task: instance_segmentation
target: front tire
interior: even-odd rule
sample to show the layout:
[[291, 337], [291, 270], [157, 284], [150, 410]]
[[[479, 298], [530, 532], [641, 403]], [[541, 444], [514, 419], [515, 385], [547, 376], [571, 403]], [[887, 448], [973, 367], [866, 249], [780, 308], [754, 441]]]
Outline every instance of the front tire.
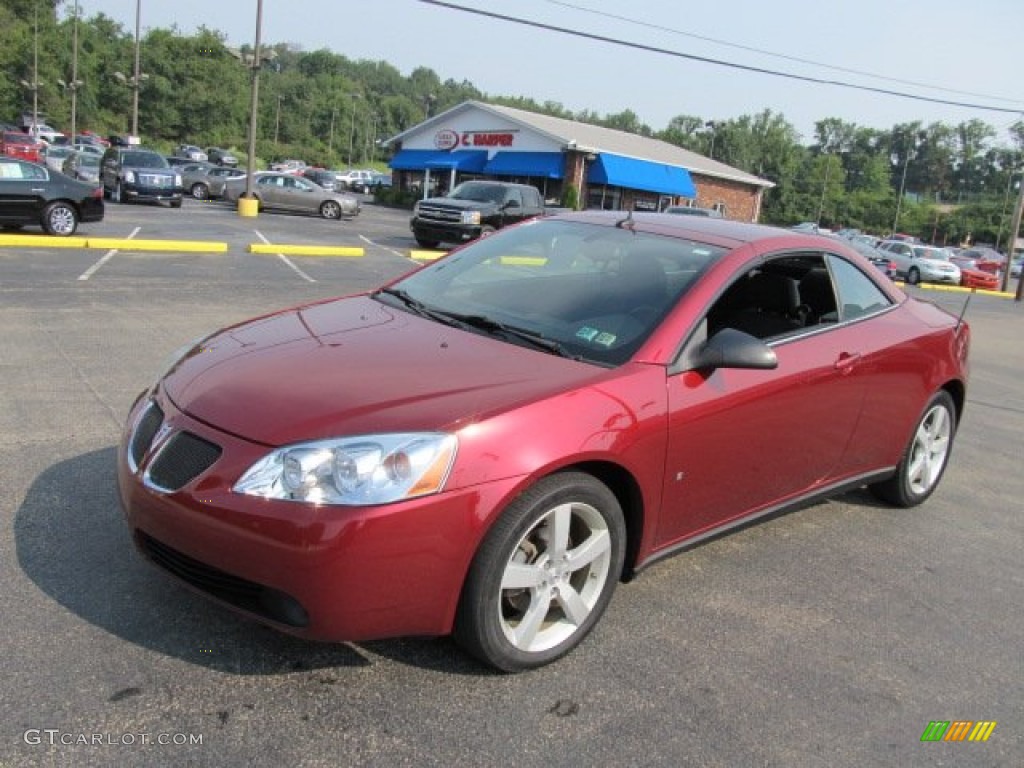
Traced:
[[613, 493], [593, 476], [579, 472], [566, 472], [544, 478], [517, 498], [493, 525], [476, 554], [460, 600], [455, 627], [456, 642], [478, 659], [503, 671], [512, 672], [543, 666], [567, 654], [586, 637], [606, 609], [622, 572], [625, 548], [625, 528], [622, 509]]
[[907, 282], [911, 285], [917, 285], [920, 281], [920, 274], [919, 270], [915, 267], [910, 269], [908, 273]]
[[197, 182], [192, 186], [190, 191], [193, 198], [199, 200], [206, 200], [209, 196], [209, 189], [205, 183]]
[[341, 218], [341, 207], [336, 201], [328, 200], [322, 203], [320, 207], [320, 214], [323, 218], [335, 220]]
[[440, 241], [430, 239], [417, 236], [416, 235], [415, 239], [418, 245], [423, 248], [431, 249], [435, 249], [439, 245]]
[[42, 224], [46, 233], [55, 236], [66, 237], [74, 234], [78, 225], [78, 214], [74, 207], [65, 202], [54, 202], [47, 206], [43, 214]]
[[872, 493], [882, 500], [899, 507], [908, 508], [924, 502], [935, 490], [946, 468], [952, 448], [956, 430], [956, 410], [951, 395], [942, 389], [932, 397], [917, 424], [915, 430], [893, 477], [885, 481], [869, 486]]

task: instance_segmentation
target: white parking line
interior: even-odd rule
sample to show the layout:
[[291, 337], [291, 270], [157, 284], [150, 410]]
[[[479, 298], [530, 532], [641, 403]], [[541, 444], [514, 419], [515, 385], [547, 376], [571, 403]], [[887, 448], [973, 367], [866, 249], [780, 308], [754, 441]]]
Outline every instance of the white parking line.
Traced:
[[[289, 267], [301, 277], [309, 282], [314, 283], [318, 281], [311, 277], [303, 271], [283, 254], [278, 252], [277, 256]], [[263, 244], [271, 245], [271, 242], [263, 235], [259, 231], [254, 229], [254, 233], [265, 243]]]
[[[119, 251], [116, 249], [111, 249], [94, 264], [81, 275], [78, 278], [79, 281], [87, 281], [108, 261]], [[137, 226], [125, 239], [133, 239], [142, 228]]]
[[419, 264], [409, 256], [408, 253], [403, 253], [388, 247], [380, 245], [363, 235], [359, 235], [359, 238], [368, 244], [372, 246], [381, 248], [402, 258]]

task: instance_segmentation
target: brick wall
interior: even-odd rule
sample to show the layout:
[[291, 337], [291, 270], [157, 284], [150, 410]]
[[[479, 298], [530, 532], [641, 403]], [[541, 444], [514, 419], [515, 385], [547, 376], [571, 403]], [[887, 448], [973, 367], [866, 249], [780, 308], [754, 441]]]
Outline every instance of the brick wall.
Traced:
[[714, 208], [716, 204], [725, 204], [725, 217], [732, 220], [754, 222], [758, 219], [760, 211], [762, 188], [712, 177], [703, 176], [696, 173], [690, 173], [697, 188], [698, 195], [695, 203], [698, 208]]

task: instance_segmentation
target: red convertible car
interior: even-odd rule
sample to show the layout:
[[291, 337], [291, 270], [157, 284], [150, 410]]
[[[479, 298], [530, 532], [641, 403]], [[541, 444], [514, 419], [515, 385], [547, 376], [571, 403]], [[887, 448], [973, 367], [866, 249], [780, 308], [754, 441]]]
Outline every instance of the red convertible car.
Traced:
[[252, 618], [303, 637], [335, 641], [451, 633], [467, 651], [501, 671], [543, 666], [573, 649], [598, 622], [619, 581], [665, 556], [747, 522], [862, 485], [897, 507], [920, 504], [934, 492], [946, 467], [966, 400], [969, 328], [961, 319], [904, 294], [865, 259], [835, 239], [710, 218], [590, 211], [535, 220], [483, 238], [371, 293], [295, 307], [220, 330], [186, 347], [131, 409], [118, 459], [120, 495], [134, 542], [147, 559], [195, 589]]

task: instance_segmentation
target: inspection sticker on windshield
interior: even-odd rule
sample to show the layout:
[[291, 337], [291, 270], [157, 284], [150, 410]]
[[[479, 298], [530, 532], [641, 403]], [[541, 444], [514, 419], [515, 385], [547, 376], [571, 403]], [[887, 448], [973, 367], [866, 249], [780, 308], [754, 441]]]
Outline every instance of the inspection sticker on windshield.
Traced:
[[575, 333], [576, 337], [587, 341], [592, 341], [600, 334], [599, 330], [584, 326]]
[[617, 335], [606, 332], [602, 332], [592, 341], [595, 343], [606, 347], [610, 347], [615, 342]]

